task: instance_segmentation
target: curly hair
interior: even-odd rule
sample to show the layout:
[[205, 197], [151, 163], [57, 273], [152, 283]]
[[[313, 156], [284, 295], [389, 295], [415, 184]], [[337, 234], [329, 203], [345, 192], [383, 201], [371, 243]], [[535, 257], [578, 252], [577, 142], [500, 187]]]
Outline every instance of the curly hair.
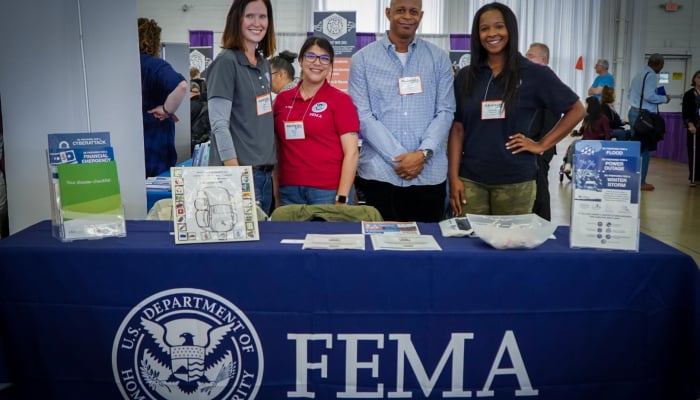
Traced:
[[155, 20], [146, 18], [138, 18], [139, 48], [139, 52], [153, 56], [159, 56], [160, 52], [161, 42], [160, 37], [161, 33], [161, 29], [158, 25]]

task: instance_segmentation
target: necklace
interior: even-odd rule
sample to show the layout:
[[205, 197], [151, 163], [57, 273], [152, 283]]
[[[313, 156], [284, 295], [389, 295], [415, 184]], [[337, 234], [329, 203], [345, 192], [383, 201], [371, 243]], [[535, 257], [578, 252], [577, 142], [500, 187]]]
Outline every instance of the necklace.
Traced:
[[[303, 97], [303, 93], [301, 93], [302, 85], [299, 85], [299, 88], [296, 93], [293, 100], [287, 116], [286, 121], [289, 121], [290, 116], [296, 102], [297, 95], [301, 95], [300, 100], [305, 101]], [[308, 112], [309, 109], [315, 97], [315, 95], [318, 91], [318, 89], [310, 99], [305, 111], [301, 118], [301, 121], [303, 121]]]

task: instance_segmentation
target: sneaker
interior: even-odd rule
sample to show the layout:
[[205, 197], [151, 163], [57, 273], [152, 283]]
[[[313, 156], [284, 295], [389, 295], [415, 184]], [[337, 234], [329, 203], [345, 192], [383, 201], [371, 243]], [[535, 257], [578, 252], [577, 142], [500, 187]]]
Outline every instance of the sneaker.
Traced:
[[690, 182], [689, 185], [691, 187], [696, 187], [696, 182]]
[[571, 173], [572, 167], [570, 163], [566, 163], [564, 167], [564, 171], [567, 175]]
[[656, 188], [651, 184], [647, 183], [643, 183], [641, 187], [641, 190], [646, 191], [652, 191]]

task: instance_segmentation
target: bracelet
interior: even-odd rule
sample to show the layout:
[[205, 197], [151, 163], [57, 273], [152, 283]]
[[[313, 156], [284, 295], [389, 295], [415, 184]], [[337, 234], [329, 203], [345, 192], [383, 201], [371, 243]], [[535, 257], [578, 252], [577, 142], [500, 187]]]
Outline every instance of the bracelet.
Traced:
[[162, 108], [166, 115], [171, 115], [167, 110], [164, 105], [163, 103]]

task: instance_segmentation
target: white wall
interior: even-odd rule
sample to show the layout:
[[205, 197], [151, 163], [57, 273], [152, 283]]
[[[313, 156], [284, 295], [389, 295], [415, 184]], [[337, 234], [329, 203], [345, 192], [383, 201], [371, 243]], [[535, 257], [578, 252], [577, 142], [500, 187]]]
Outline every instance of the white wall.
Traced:
[[[2, 99], [7, 178], [8, 204], [11, 233], [50, 217], [50, 207], [45, 153], [48, 133], [57, 132], [110, 131], [117, 161], [123, 200], [128, 219], [145, 218], [146, 198], [144, 180], [144, 166], [139, 63], [135, 0], [120, 1], [104, 0], [20, 0], [0, 2], [0, 35], [3, 39], [3, 58], [0, 64], [0, 93]], [[84, 80], [79, 23], [79, 14], [82, 18], [85, 74]]]

